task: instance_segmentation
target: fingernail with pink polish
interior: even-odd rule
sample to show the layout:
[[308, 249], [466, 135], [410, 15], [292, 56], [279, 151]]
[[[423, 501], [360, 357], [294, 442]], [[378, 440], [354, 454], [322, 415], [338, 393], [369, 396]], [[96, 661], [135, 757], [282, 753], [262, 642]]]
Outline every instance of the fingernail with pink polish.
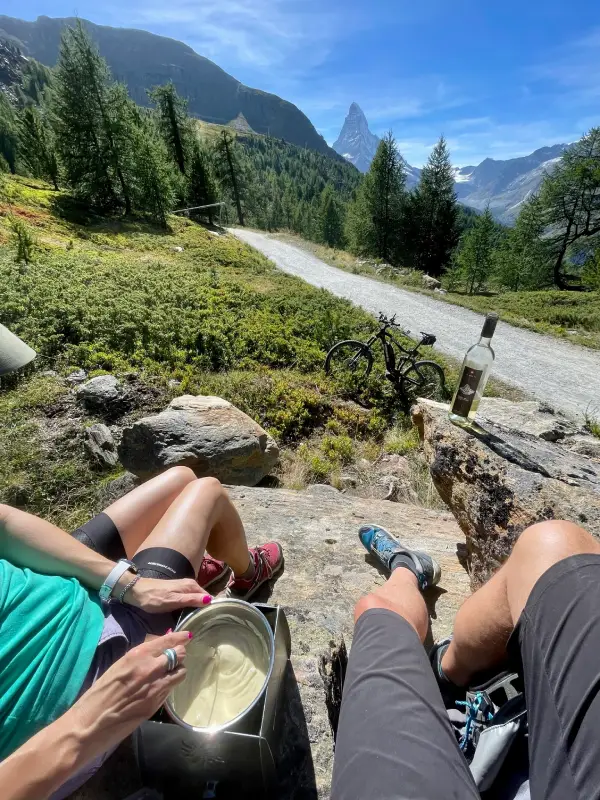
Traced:
[[193, 633], [191, 631], [189, 632], [188, 633], [188, 639], [190, 639], [190, 641], [193, 637]]
[[209, 595], [205, 595], [202, 600], [203, 605], [207, 605], [211, 603], [212, 601], [212, 597]]
[[174, 629], [170, 628], [166, 631], [166, 634], [169, 634], [173, 632], [173, 630]]

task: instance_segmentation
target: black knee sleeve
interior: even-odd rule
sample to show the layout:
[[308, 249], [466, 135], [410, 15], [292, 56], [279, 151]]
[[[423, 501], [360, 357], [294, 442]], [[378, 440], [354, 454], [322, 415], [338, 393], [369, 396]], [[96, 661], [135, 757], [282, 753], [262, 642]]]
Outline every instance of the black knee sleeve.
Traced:
[[125, 549], [118, 530], [111, 518], [106, 513], [102, 512], [75, 530], [72, 535], [78, 540], [96, 552], [111, 560], [116, 561], [126, 557]]

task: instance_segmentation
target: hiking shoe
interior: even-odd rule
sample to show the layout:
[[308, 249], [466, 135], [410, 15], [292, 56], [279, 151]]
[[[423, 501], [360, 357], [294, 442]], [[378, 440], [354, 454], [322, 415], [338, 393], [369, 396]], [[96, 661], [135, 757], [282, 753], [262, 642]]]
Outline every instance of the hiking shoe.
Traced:
[[454, 708], [455, 704], [458, 699], [463, 699], [467, 691], [453, 683], [445, 674], [442, 668], [441, 663], [442, 659], [450, 644], [452, 637], [447, 637], [434, 644], [428, 655], [436, 681], [440, 690], [444, 704], [446, 708]]
[[366, 550], [378, 559], [385, 568], [391, 571], [401, 566], [410, 569], [417, 578], [421, 591], [438, 584], [441, 576], [441, 569], [439, 565], [431, 556], [424, 552], [410, 549], [404, 546], [391, 534], [383, 528], [375, 524], [369, 524], [359, 527], [359, 538]]
[[253, 596], [260, 587], [281, 571], [284, 563], [283, 552], [280, 544], [276, 542], [272, 542], [248, 550], [254, 561], [255, 572], [252, 578], [246, 579], [232, 575], [229, 581], [226, 592], [228, 596], [246, 600]]
[[200, 570], [197, 579], [198, 583], [205, 589], [215, 584], [225, 576], [230, 568], [223, 562], [213, 558], [207, 553], [203, 558]]

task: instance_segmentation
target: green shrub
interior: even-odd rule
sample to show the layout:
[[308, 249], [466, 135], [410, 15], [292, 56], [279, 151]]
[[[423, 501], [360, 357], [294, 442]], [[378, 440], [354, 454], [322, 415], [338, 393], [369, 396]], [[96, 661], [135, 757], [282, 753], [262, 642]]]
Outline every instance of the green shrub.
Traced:
[[28, 265], [33, 259], [33, 255], [36, 244], [36, 240], [25, 223], [19, 218], [14, 216], [10, 216], [9, 221], [12, 233], [12, 237], [13, 243], [16, 249], [15, 261], [18, 263], [23, 262]]

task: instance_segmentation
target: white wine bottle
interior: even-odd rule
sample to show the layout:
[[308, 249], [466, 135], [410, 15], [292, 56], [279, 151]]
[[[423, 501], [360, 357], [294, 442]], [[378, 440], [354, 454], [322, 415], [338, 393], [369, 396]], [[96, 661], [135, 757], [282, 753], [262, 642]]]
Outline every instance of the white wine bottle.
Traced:
[[450, 407], [449, 415], [450, 421], [461, 424], [474, 417], [485, 389], [494, 360], [495, 355], [490, 343], [498, 321], [498, 314], [489, 312], [486, 317], [481, 334], [480, 340], [468, 350], [462, 365], [458, 386]]

